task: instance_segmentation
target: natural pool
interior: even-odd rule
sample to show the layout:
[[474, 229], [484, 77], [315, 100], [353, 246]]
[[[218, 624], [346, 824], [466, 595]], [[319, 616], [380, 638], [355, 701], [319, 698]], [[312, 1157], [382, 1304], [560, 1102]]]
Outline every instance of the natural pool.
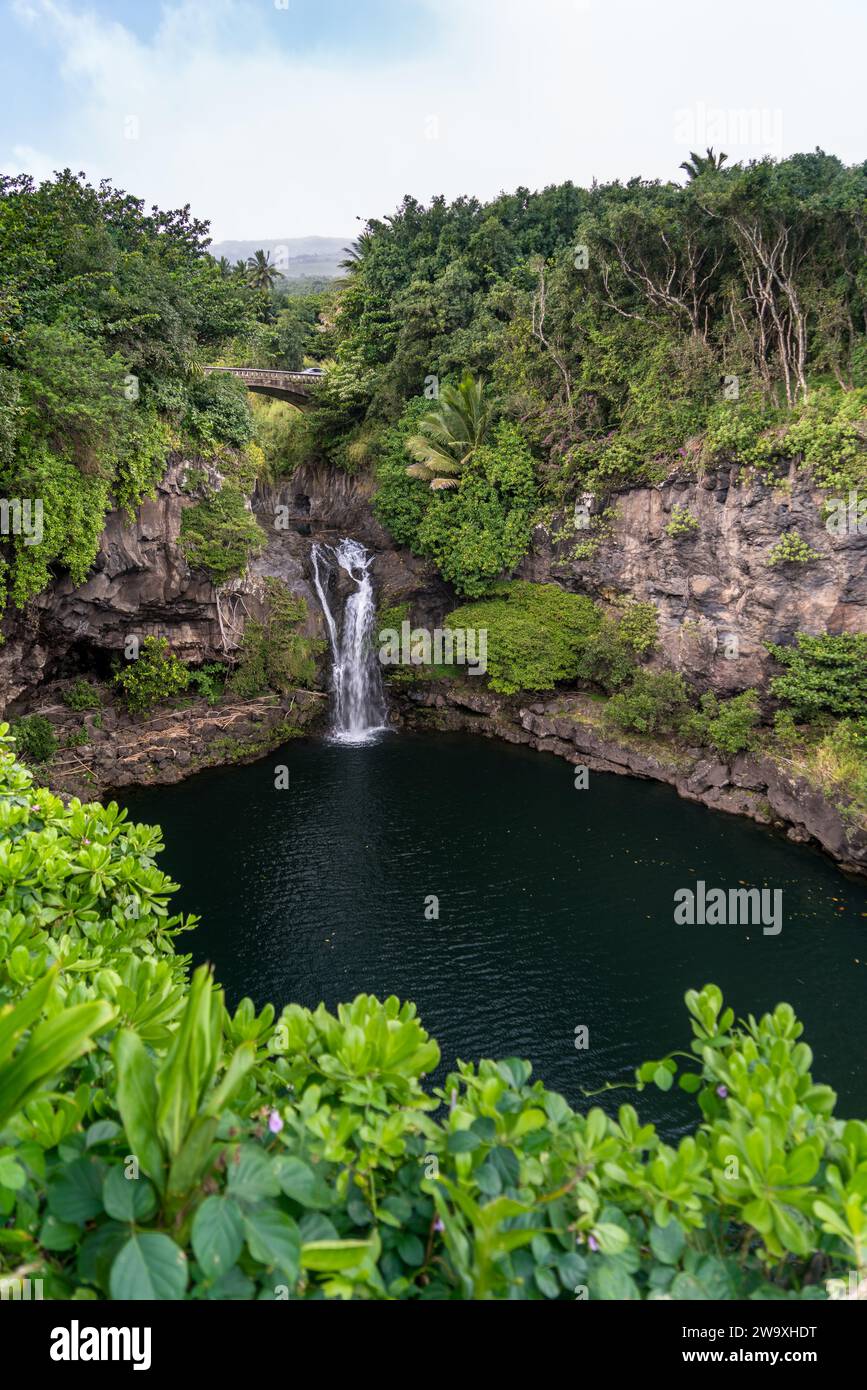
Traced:
[[[826, 859], [754, 824], [682, 801], [668, 786], [591, 773], [587, 790], [575, 789], [571, 765], [547, 755], [465, 735], [388, 735], [363, 747], [299, 739], [253, 765], [204, 772], [177, 786], [136, 790], [121, 797], [136, 819], [162, 824], [167, 842], [159, 864], [183, 885], [175, 905], [203, 917], [196, 933], [179, 939], [179, 948], [212, 962], [232, 1004], [248, 993], [257, 1002], [336, 1005], [362, 991], [411, 999], [442, 1048], [444, 1063], [487, 1056], [526, 1056], [547, 1085], [579, 1104], [582, 1090], [629, 1078], [636, 1063], [688, 1044], [691, 1033], [682, 998], [685, 990], [714, 980], [738, 1015], [761, 1012], [786, 998], [801, 1016], [814, 1056], [814, 1076], [838, 1089], [838, 1115], [867, 1116], [867, 884], [846, 878]], [[766, 936], [760, 926], [675, 925], [674, 894], [701, 881], [726, 888], [753, 887], [782, 892], [782, 931]], [[651, 1089], [639, 1098], [640, 1111], [674, 1133], [696, 1115], [691, 1097]], [[288, 767], [288, 789], [275, 789], [275, 766]], [[589, 1028], [589, 1049], [576, 1050], [576, 1026]], [[618, 1090], [602, 1099], [608, 1109], [631, 1096]], [[438, 898], [439, 918], [424, 915], [431, 898]]]

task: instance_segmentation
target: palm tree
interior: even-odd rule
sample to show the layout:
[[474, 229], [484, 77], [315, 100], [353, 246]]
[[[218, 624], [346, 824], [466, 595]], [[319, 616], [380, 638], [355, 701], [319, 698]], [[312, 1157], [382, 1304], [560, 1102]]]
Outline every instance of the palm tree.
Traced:
[[372, 248], [374, 239], [371, 233], [365, 230], [359, 234], [358, 238], [348, 247], [343, 248], [347, 258], [339, 263], [339, 267], [350, 273], [356, 272], [362, 265], [366, 256]]
[[232, 273], [246, 279], [248, 274], [248, 266], [246, 260], [242, 259], [238, 259], [232, 268]]
[[437, 490], [458, 487], [458, 477], [484, 439], [490, 423], [490, 411], [483, 399], [483, 382], [466, 372], [458, 387], [444, 386], [434, 407], [421, 418], [418, 433], [405, 442], [406, 451], [417, 461], [406, 469], [407, 475], [429, 482], [430, 489]]
[[690, 151], [690, 159], [681, 163], [679, 167], [685, 170], [690, 181], [708, 172], [719, 172], [729, 156], [725, 153], [721, 152], [718, 156], [714, 154], [713, 148], [708, 146], [705, 157]]
[[225, 279], [231, 275], [233, 268], [230, 262], [226, 256], [221, 256], [216, 262], [216, 264], [221, 276]]
[[260, 249], [247, 260], [247, 272], [250, 285], [259, 290], [270, 291], [280, 274], [279, 270], [270, 262], [270, 254]]

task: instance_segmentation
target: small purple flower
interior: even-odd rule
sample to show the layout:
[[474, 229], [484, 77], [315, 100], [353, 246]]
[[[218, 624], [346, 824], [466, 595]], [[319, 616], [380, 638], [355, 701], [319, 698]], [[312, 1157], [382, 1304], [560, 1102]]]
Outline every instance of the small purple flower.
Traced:
[[728, 1095], [728, 1090], [726, 1086], [721, 1084], [716, 1089], [716, 1093], [719, 1097], [725, 1099]]
[[441, 1234], [445, 1230], [444, 1224], [441, 1218], [437, 1217], [434, 1223], [433, 1230]]
[[592, 1233], [588, 1237], [588, 1245], [591, 1250], [595, 1252], [599, 1250], [599, 1243]]
[[268, 1124], [268, 1128], [272, 1134], [277, 1134], [284, 1128], [284, 1122], [278, 1111], [272, 1110], [269, 1115]]

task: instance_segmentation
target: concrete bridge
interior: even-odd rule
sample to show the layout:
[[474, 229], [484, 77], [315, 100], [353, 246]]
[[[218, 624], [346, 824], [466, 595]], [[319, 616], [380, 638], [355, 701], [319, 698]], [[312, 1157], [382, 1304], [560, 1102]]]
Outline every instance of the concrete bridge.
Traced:
[[244, 381], [250, 391], [287, 401], [301, 408], [310, 405], [317, 384], [322, 381], [324, 374], [319, 374], [260, 368], [207, 366], [202, 369], [207, 373], [220, 372], [235, 376]]

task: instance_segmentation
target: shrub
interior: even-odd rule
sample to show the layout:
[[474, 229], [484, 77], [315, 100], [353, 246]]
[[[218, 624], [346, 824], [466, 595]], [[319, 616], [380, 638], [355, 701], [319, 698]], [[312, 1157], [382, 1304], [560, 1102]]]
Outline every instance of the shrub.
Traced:
[[189, 681], [199, 695], [212, 705], [218, 703], [224, 692], [227, 669], [222, 663], [207, 663], [198, 668], [189, 670]]
[[176, 655], [170, 651], [167, 639], [150, 636], [144, 639], [137, 659], [129, 661], [127, 665], [115, 674], [114, 679], [129, 710], [135, 713], [148, 713], [155, 705], [185, 690], [189, 684], [190, 673]]
[[316, 672], [315, 656], [323, 644], [306, 636], [298, 630], [308, 614], [304, 598], [295, 598], [280, 580], [271, 577], [265, 581], [267, 599], [266, 616], [261, 620], [248, 620], [244, 628], [238, 666], [229, 679], [229, 686], [233, 694], [246, 698], [255, 698], [270, 691], [284, 694], [295, 688], [313, 684]]
[[605, 709], [605, 718], [618, 728], [652, 736], [677, 732], [689, 710], [689, 696], [683, 677], [669, 671], [657, 672], [638, 670], [628, 688], [612, 697]]
[[99, 708], [101, 704], [101, 698], [99, 690], [84, 678], [79, 676], [73, 683], [62, 695], [63, 702], [71, 709], [77, 712]]
[[643, 657], [656, 646], [658, 639], [658, 611], [655, 604], [650, 602], [627, 601], [617, 624], [618, 635], [638, 654]]
[[800, 740], [800, 736], [792, 711], [785, 709], [776, 710], [773, 723], [774, 727], [774, 735], [779, 744], [785, 751], [790, 752], [797, 746]]
[[23, 758], [32, 763], [48, 763], [57, 751], [58, 743], [54, 728], [48, 719], [40, 715], [24, 716], [13, 725], [12, 732], [17, 752]]
[[737, 696], [720, 700], [711, 692], [702, 696], [699, 710], [691, 715], [685, 722], [684, 733], [698, 742], [706, 743], [720, 753], [729, 757], [750, 748], [760, 716], [758, 693], [754, 690], [749, 690]]
[[252, 556], [261, 552], [265, 545], [265, 538], [252, 513], [246, 505], [243, 493], [235, 480], [226, 478], [220, 489], [201, 501], [183, 510], [181, 518], [180, 546], [190, 566], [204, 570], [216, 586], [243, 574]]
[[598, 685], [608, 693], [619, 690], [634, 676], [636, 669], [636, 656], [634, 648], [626, 639], [619, 624], [605, 617], [598, 630], [589, 635], [577, 654], [576, 674], [579, 679]]
[[815, 550], [795, 531], [783, 532], [779, 541], [769, 550], [766, 562], [769, 567], [775, 567], [781, 564], [807, 564], [821, 558], [820, 553]]
[[771, 694], [789, 703], [800, 720], [809, 720], [824, 712], [842, 716], [867, 716], [867, 634], [851, 634], [810, 636], [800, 632], [794, 646], [768, 645], [769, 653], [786, 669], [784, 674], [773, 678], [770, 683]]
[[670, 538], [677, 539], [693, 535], [699, 528], [699, 522], [686, 507], [676, 504], [672, 508], [670, 520], [665, 528], [667, 534]]
[[253, 425], [246, 388], [243, 382], [228, 374], [209, 373], [196, 380], [189, 389], [189, 404], [181, 425], [192, 437], [195, 442], [207, 450], [212, 450], [221, 443], [241, 447], [253, 438]]
[[[820, 1298], [862, 1264], [867, 1172], [867, 1122], [835, 1118], [835, 1092], [813, 1080], [802, 1026], [787, 1003], [738, 1023], [714, 984], [685, 994], [692, 1036], [684, 1048], [636, 1067], [634, 1089], [680, 1087], [698, 1102], [693, 1131], [668, 1144], [627, 1102], [612, 1116], [596, 1106], [578, 1113], [517, 1058], [457, 1064], [439, 1088], [423, 1085], [441, 1056], [410, 1004], [363, 995], [337, 1009], [240, 1005], [230, 1012], [206, 965], [189, 974], [189, 957], [175, 952], [174, 939], [196, 923], [169, 912], [174, 885], [155, 865], [160, 829], [131, 823], [117, 806], [69, 804], [34, 786], [29, 773], [0, 751], [0, 827], [16, 853], [0, 858], [0, 997], [6, 1042], [0, 1068], [0, 1194], [4, 1246], [53, 1299], [178, 1299], [573, 1300], [579, 1285], [595, 1300]], [[130, 1154], [138, 1159], [138, 1181], [126, 1181]]]
[[574, 679], [577, 673], [579, 656], [585, 645], [601, 627], [603, 617], [588, 597], [568, 593], [555, 585], [537, 585], [522, 580], [498, 585], [497, 596], [488, 600], [469, 604], [452, 612], [447, 619], [447, 627], [487, 630], [487, 662], [491, 688], [504, 693], [515, 693], [520, 690], [550, 690], [559, 681]]

